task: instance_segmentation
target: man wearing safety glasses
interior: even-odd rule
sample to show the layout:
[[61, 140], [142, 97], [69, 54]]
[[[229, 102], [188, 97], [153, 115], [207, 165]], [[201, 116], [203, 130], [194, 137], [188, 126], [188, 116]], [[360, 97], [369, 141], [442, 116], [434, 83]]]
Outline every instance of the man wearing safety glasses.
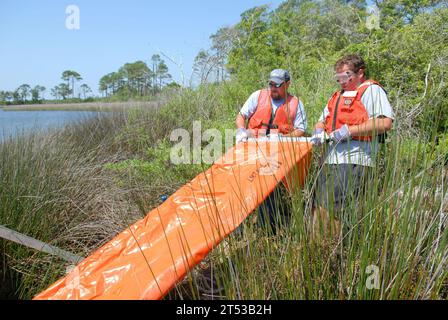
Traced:
[[365, 63], [359, 55], [349, 55], [337, 61], [335, 65], [335, 79], [339, 84], [341, 90], [334, 93], [328, 103], [315, 127], [311, 141], [314, 145], [327, 147], [325, 151], [324, 163], [319, 173], [314, 199], [313, 231], [323, 230], [332, 232], [336, 236], [340, 234], [341, 211], [349, 197], [355, 197], [355, 202], [360, 192], [369, 182], [369, 167], [373, 167], [378, 149], [378, 145], [381, 135], [391, 129], [394, 117], [393, 112], [385, 91], [380, 84], [373, 80], [366, 80], [366, 68]]
[[[297, 97], [290, 95], [287, 91], [290, 84], [290, 76], [288, 71], [281, 69], [275, 69], [270, 74], [267, 89], [258, 90], [252, 94], [243, 106], [236, 118], [237, 133], [236, 138], [237, 143], [245, 141], [250, 137], [258, 137], [273, 134], [289, 135], [299, 137], [304, 135], [307, 126], [305, 110], [303, 104]], [[246, 128], [246, 121], [248, 122]]]

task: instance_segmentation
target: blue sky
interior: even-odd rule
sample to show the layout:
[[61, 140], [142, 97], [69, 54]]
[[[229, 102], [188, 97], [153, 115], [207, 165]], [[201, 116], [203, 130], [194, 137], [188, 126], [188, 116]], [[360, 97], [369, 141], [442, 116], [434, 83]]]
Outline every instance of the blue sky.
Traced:
[[[47, 88], [46, 97], [50, 99], [50, 89], [61, 82], [61, 72], [68, 69], [78, 71], [84, 79], [81, 83], [86, 83], [97, 93], [98, 81], [103, 75], [116, 70], [125, 63], [142, 60], [148, 63], [152, 54], [162, 52], [174, 60], [175, 64], [164, 57], [175, 80], [180, 82], [184, 73], [185, 80], [190, 78], [194, 58], [201, 48], [207, 49], [210, 45], [209, 36], [217, 31], [220, 27], [234, 24], [239, 21], [241, 13], [250, 8], [264, 4], [270, 4], [272, 9], [277, 7], [283, 0], [248, 0], [244, 1], [230, 0], [191, 0], [187, 1], [173, 0], [160, 1], [148, 0], [107, 1], [103, 0], [75, 0], [71, 1], [51, 0], [0, 0], [0, 90], [13, 90], [25, 82], [33, 86], [39, 84]], [[71, 4], [78, 6], [80, 11], [80, 30], [70, 30], [66, 28], [66, 7]]]

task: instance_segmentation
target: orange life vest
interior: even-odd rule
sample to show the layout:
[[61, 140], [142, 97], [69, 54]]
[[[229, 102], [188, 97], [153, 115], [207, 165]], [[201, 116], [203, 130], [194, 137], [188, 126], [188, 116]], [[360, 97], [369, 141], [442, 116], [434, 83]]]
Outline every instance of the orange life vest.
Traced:
[[[368, 87], [375, 84], [381, 86], [379, 83], [374, 80], [367, 80], [358, 87], [356, 91], [347, 91], [341, 94], [341, 91], [334, 93], [328, 104], [328, 109], [329, 113], [325, 120], [325, 129], [328, 134], [340, 128], [345, 124], [349, 126], [357, 125], [366, 122], [369, 118], [367, 111], [361, 100], [364, 93]], [[352, 136], [353, 140], [372, 141], [372, 136]]]
[[299, 101], [297, 97], [288, 94], [288, 97], [285, 103], [278, 107], [271, 124], [272, 108], [272, 103], [270, 93], [268, 89], [262, 89], [259, 96], [257, 108], [254, 114], [249, 118], [248, 128], [254, 130], [255, 135], [257, 136], [263, 132], [265, 133], [269, 128], [271, 132], [275, 130], [282, 134], [288, 134], [294, 131], [294, 120], [298, 111]]

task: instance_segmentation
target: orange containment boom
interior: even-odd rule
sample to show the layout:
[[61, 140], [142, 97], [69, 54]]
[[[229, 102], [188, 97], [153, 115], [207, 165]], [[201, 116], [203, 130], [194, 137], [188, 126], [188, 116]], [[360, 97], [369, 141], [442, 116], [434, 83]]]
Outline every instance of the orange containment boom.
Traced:
[[161, 299], [214, 248], [243, 222], [268, 196], [281, 181], [287, 182], [289, 189], [303, 185], [311, 158], [311, 144], [304, 138], [283, 138], [276, 141], [250, 141], [236, 145], [206, 171], [200, 174], [177, 191], [158, 207], [149, 212], [146, 217], [132, 225], [84, 260], [67, 275], [39, 294], [33, 299]]

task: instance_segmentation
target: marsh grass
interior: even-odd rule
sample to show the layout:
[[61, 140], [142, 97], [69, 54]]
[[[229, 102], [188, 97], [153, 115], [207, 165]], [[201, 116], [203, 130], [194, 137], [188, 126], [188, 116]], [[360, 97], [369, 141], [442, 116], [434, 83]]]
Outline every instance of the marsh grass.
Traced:
[[[447, 299], [448, 273], [446, 170], [447, 149], [442, 136], [438, 144], [426, 134], [412, 138], [401, 133], [399, 125], [382, 148], [382, 155], [373, 171], [373, 181], [362, 198], [348, 202], [343, 213], [343, 231], [336, 240], [323, 233], [321, 244], [311, 241], [310, 232], [312, 201], [319, 165], [319, 151], [314, 149], [314, 159], [304, 187], [294, 186], [286, 196], [292, 220], [275, 235], [260, 227], [256, 221], [260, 207], [232, 234], [228, 237], [168, 295], [168, 299]], [[70, 125], [63, 129], [17, 136], [0, 144], [0, 223], [18, 231], [79, 255], [86, 256], [158, 205], [162, 194], [170, 194], [209, 166], [203, 165], [177, 167], [165, 160], [170, 147], [169, 137], [171, 130], [178, 128], [192, 129], [192, 121], [203, 120], [203, 128], [232, 128], [235, 114], [249, 93], [235, 84], [227, 83], [219, 86], [211, 85], [173, 95], [164, 107], [156, 110], [138, 109], [102, 114], [95, 118]], [[2, 295], [23, 298], [31, 298], [65, 273], [67, 263], [51, 256], [0, 240], [2, 288], [9, 287]], [[377, 267], [379, 272], [379, 289], [369, 289], [366, 283], [371, 283], [369, 266]], [[308, 99], [320, 101], [322, 95], [311, 93], [304, 94]], [[309, 126], [317, 119], [318, 112], [310, 111]]]
[[[371, 183], [359, 199], [348, 199], [341, 216], [342, 232], [335, 238], [328, 234], [320, 234], [320, 242], [313, 241], [310, 233], [312, 212], [311, 199], [317, 173], [321, 168], [315, 162], [303, 190], [293, 189], [289, 196], [292, 219], [290, 224], [275, 236], [248, 220], [244, 225], [243, 232], [228, 238], [224, 245], [231, 250], [219, 250], [209, 256], [209, 263], [214, 267], [214, 275], [197, 269], [198, 280], [208, 276], [208, 282], [203, 281], [191, 288], [194, 297], [201, 296], [201, 290], [208, 292], [203, 297], [210, 297], [210, 284], [215, 283], [215, 298], [242, 299], [446, 299], [448, 272], [448, 234], [446, 229], [448, 220], [446, 182], [447, 176], [445, 160], [446, 153], [427, 153], [423, 148], [403, 159], [410, 142], [395, 138], [383, 147], [384, 160], [373, 169]], [[373, 270], [377, 271], [378, 278], [372, 278]]]
[[[1, 224], [25, 234], [82, 256], [87, 255], [140, 216], [128, 197], [130, 190], [119, 189], [111, 175], [103, 167], [104, 163], [116, 161], [117, 157], [125, 156], [131, 148], [126, 142], [118, 143], [115, 139], [116, 134], [125, 126], [128, 119], [125, 113], [102, 114], [98, 117], [73, 124], [64, 129], [20, 135], [0, 145], [0, 177], [2, 182], [0, 186], [0, 218]], [[59, 260], [12, 243], [4, 242], [2, 244], [2, 260], [6, 272], [14, 272], [16, 294], [22, 298], [29, 298], [52, 282], [63, 273], [67, 264]]]

